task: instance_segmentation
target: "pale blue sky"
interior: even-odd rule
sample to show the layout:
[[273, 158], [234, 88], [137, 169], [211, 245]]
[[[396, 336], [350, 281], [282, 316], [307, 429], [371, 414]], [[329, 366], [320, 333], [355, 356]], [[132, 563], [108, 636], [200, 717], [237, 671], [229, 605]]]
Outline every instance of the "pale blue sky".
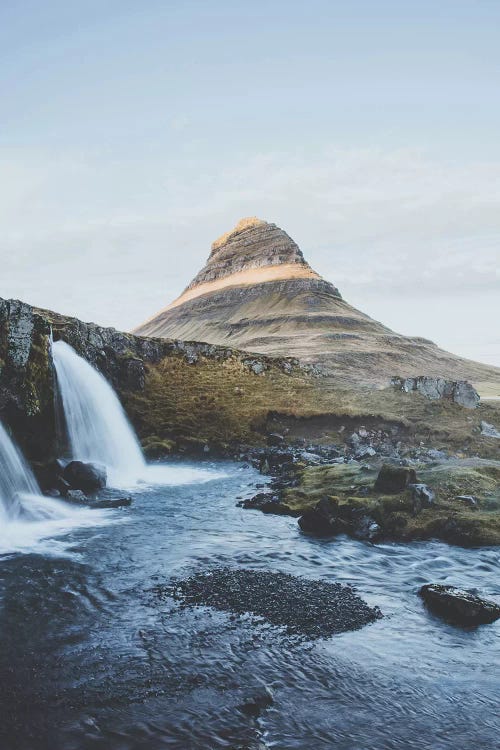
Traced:
[[339, 286], [347, 300], [403, 333], [424, 335], [455, 352], [500, 364], [499, 314], [500, 162], [499, 30], [500, 4], [497, 0], [420, 2], [221, 2], [37, 1], [0, 3], [0, 296], [12, 296], [117, 327], [130, 328], [176, 296], [204, 262], [212, 240], [245, 215], [255, 214], [279, 224], [298, 241], [312, 265]]

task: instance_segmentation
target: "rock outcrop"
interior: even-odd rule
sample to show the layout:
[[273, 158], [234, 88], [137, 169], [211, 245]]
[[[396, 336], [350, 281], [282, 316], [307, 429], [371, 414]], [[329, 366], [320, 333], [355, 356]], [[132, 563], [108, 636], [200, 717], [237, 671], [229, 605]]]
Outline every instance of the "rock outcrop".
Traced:
[[480, 400], [480, 396], [471, 384], [466, 381], [452, 381], [441, 378], [436, 378], [425, 376], [405, 378], [396, 377], [392, 379], [392, 385], [399, 390], [409, 393], [415, 391], [427, 398], [431, 400], [447, 399], [467, 408], [473, 409], [479, 405]]
[[428, 340], [399, 335], [346, 303], [335, 286], [322, 278], [309, 266], [297, 244], [281, 229], [274, 224], [253, 218], [240, 221], [236, 227], [213, 243], [208, 261], [179, 298], [134, 331], [142, 335], [202, 341], [274, 356], [291, 356], [314, 366], [317, 372], [333, 376], [337, 384], [387, 386], [395, 371], [407, 378], [422, 373], [434, 378], [456, 381], [469, 381], [476, 385], [494, 383], [500, 386], [500, 369], [462, 359], [444, 351]]
[[[17, 300], [0, 300], [0, 418], [13, 432], [28, 458], [42, 462], [54, 458], [57, 427], [53, 366], [50, 355], [50, 336], [64, 340], [106, 377], [117, 391], [141, 437], [156, 443], [172, 439], [174, 445], [193, 450], [198, 443], [204, 448], [208, 439], [228, 440], [240, 432], [239, 438], [253, 431], [271, 406], [284, 401], [295, 375], [313, 380], [291, 359], [253, 355], [209, 344], [141, 337], [38, 309]], [[223, 392], [225, 403], [213, 404], [217, 389]], [[235, 396], [233, 381], [238, 383], [239, 395]], [[257, 442], [261, 435], [254, 433]]]

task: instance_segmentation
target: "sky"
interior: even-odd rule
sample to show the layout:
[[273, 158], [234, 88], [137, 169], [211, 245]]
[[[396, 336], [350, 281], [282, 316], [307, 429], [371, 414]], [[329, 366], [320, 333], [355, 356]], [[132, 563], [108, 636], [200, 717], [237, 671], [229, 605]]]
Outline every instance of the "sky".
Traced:
[[105, 0], [1, 0], [0, 11], [0, 294], [128, 331], [175, 298], [205, 262], [212, 241], [248, 215], [277, 223], [297, 241], [310, 265], [338, 287], [346, 300], [400, 333], [423, 336], [456, 353], [500, 366], [500, 57], [498, 0], [420, 0], [416, 3], [383, 0], [233, 1]]

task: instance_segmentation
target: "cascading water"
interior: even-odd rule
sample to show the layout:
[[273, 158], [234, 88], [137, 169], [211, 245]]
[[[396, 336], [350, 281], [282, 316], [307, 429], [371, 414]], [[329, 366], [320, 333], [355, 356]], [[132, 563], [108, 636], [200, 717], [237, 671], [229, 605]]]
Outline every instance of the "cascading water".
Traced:
[[37, 482], [19, 450], [10, 438], [2, 424], [0, 422], [0, 521], [4, 522], [18, 518], [24, 515], [23, 510], [23, 500], [31, 496], [41, 495]]
[[115, 392], [103, 376], [63, 341], [58, 341], [52, 344], [52, 353], [69, 441], [69, 445], [72, 459], [104, 464], [108, 471], [109, 483], [115, 486], [135, 480], [144, 474], [145, 462], [138, 441]]
[[178, 467], [146, 464], [138, 440], [115, 392], [103, 375], [77, 354], [73, 348], [63, 341], [57, 341], [52, 344], [52, 354], [68, 437], [71, 459], [104, 464], [108, 473], [108, 485], [113, 487], [130, 488], [139, 482], [172, 485], [206, 481], [220, 477], [220, 473]]
[[[91, 520], [89, 511], [68, 505], [63, 502], [42, 496], [40, 489], [33, 474], [20, 451], [9, 436], [0, 422], [0, 555], [13, 552], [40, 550], [40, 542], [54, 536], [64, 533], [75, 527], [98, 523], [98, 515], [94, 514]], [[51, 540], [43, 550], [52, 553], [58, 547]]]

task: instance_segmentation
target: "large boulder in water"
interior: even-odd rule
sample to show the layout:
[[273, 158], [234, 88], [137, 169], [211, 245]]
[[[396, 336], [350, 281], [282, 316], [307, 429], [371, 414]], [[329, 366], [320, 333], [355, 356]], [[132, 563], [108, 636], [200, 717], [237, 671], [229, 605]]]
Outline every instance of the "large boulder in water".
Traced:
[[338, 509], [336, 503], [328, 497], [324, 497], [317, 503], [315, 507], [305, 511], [303, 515], [299, 518], [298, 523], [302, 531], [319, 536], [333, 536], [339, 532], [338, 518], [337, 513]]
[[429, 609], [446, 619], [456, 624], [465, 625], [475, 625], [491, 623], [500, 618], [500, 606], [494, 601], [483, 599], [472, 591], [465, 590], [454, 587], [437, 584], [427, 584], [420, 589], [419, 594], [423, 598]]
[[78, 489], [88, 493], [102, 488], [106, 486], [107, 476], [106, 468], [102, 465], [88, 462], [76, 461], [72, 461], [64, 468], [63, 478], [69, 484], [72, 489]]

